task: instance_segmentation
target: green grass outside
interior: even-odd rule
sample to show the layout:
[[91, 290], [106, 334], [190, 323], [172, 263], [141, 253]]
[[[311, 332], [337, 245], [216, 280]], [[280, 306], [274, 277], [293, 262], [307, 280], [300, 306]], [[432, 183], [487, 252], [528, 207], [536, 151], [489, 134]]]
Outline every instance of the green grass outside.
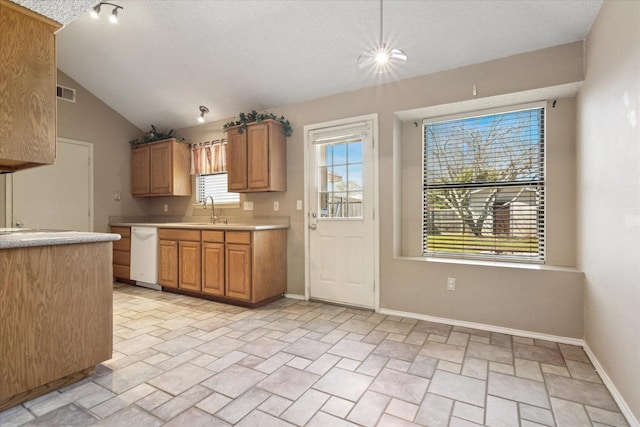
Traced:
[[439, 235], [437, 236], [429, 236], [427, 249], [431, 251], [459, 253], [464, 252], [479, 253], [494, 252], [527, 253], [538, 253], [538, 239], [535, 237], [503, 237], [489, 236], [483, 237], [455, 235]]

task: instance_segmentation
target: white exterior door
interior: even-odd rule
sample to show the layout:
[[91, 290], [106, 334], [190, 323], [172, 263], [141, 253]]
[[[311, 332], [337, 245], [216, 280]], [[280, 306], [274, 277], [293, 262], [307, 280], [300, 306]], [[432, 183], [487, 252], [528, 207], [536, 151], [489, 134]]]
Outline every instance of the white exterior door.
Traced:
[[12, 174], [12, 226], [19, 222], [26, 228], [35, 228], [86, 231], [93, 231], [93, 148], [92, 144], [77, 141], [58, 139], [57, 143], [55, 164], [19, 171]]
[[373, 136], [374, 120], [367, 120], [308, 130], [307, 140], [308, 144], [309, 174], [307, 194], [309, 206], [308, 234], [309, 250], [309, 296], [314, 299], [370, 308], [375, 306], [374, 282], [376, 275], [375, 249]]

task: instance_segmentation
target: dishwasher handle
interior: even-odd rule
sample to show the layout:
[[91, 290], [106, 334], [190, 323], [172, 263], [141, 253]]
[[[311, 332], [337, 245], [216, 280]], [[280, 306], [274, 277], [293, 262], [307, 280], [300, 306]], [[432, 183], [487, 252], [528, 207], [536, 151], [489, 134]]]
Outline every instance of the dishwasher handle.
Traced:
[[151, 238], [155, 238], [157, 235], [157, 230], [156, 228], [146, 227], [132, 227], [132, 231], [131, 229], [132, 235], [136, 238], [145, 240]]

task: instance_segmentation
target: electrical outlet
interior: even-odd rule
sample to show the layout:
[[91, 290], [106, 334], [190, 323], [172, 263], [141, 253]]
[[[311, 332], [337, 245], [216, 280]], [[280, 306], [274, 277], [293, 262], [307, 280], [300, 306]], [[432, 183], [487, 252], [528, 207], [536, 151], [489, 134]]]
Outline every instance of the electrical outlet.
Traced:
[[279, 201], [274, 201], [273, 208], [274, 211], [279, 211]]
[[168, 204], [164, 204], [163, 209], [164, 212], [168, 212]]
[[454, 291], [455, 291], [456, 287], [456, 279], [454, 278], [448, 278], [447, 281], [447, 290]]
[[116, 201], [120, 201], [121, 199], [121, 192], [119, 191], [115, 191], [114, 194], [114, 200]]
[[303, 208], [302, 200], [297, 200], [296, 205], [297, 210], [302, 210]]
[[244, 210], [253, 210], [253, 202], [251, 201], [245, 201], [244, 204]]

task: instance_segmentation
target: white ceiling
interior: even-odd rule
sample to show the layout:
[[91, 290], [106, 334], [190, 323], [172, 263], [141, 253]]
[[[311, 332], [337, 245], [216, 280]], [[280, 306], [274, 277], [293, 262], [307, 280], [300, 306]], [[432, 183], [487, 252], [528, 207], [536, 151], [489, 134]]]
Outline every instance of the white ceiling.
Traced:
[[195, 125], [199, 104], [211, 109], [207, 120], [224, 119], [252, 109], [262, 110], [392, 81], [435, 72], [583, 39], [587, 34], [601, 5], [601, 0], [438, 1], [388, 0], [384, 2], [384, 39], [389, 44], [404, 50], [410, 59], [392, 73], [378, 74], [357, 69], [356, 60], [362, 51], [376, 44], [379, 33], [379, 2], [374, 0], [262, 0], [258, 1], [220, 0], [113, 0], [125, 8], [119, 11], [119, 24], [108, 23], [111, 7], [103, 6], [101, 20], [93, 20], [87, 12], [58, 32], [57, 45], [58, 67], [142, 130], [148, 130], [151, 124], [161, 129], [177, 128]]

